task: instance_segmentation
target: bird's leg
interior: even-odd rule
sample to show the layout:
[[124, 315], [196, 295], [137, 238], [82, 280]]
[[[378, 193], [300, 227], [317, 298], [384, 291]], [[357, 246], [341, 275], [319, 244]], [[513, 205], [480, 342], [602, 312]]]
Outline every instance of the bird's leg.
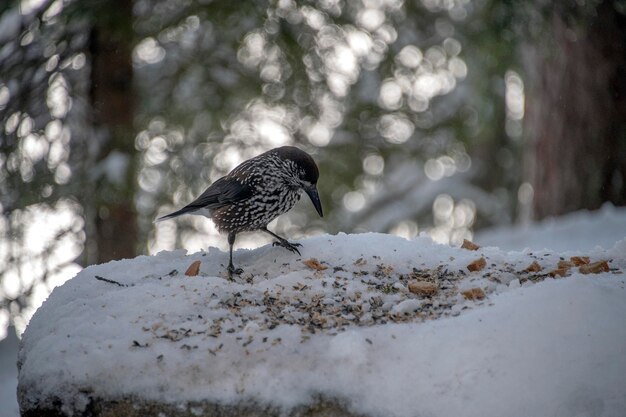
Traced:
[[236, 274], [238, 275], [244, 272], [241, 268], [235, 268], [233, 264], [232, 254], [233, 250], [233, 246], [235, 242], [236, 234], [235, 232], [230, 232], [228, 235], [228, 242], [230, 247], [229, 252], [229, 264], [227, 268], [229, 280], [233, 280], [233, 276], [231, 275]]
[[298, 253], [298, 255], [301, 255], [298, 249], [296, 248], [302, 246], [301, 244], [297, 243], [291, 243], [285, 239], [272, 232], [266, 228], [261, 229], [261, 230], [271, 235], [277, 239], [278, 239], [278, 242], [273, 242], [273, 246], [281, 246], [291, 251], [292, 252]]

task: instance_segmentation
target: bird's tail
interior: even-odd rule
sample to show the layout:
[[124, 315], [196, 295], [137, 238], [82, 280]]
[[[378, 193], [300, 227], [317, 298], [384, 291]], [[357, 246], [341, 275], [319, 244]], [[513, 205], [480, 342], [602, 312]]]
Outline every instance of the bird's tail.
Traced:
[[190, 213], [195, 211], [199, 209], [198, 207], [193, 207], [187, 206], [179, 210], [166, 215], [158, 218], [153, 221], [155, 223], [165, 220], [180, 216], [181, 215]]

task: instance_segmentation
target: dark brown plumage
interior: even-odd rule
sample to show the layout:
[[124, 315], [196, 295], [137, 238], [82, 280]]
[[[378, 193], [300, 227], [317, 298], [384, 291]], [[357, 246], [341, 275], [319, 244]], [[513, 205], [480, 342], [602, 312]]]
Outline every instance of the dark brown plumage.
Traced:
[[269, 234], [279, 240], [274, 243], [300, 255], [298, 248], [300, 244], [292, 243], [268, 230], [267, 225], [275, 218], [291, 209], [299, 199], [301, 189], [307, 193], [320, 216], [324, 216], [316, 187], [319, 175], [318, 169], [312, 157], [303, 151], [291, 145], [273, 149], [243, 162], [228, 174], [216, 181], [196, 199], [180, 210], [159, 218], [157, 222], [186, 214], [200, 214], [211, 218], [220, 232], [227, 232], [230, 251], [228, 270], [229, 278], [234, 273], [240, 274], [243, 270], [234, 268], [232, 260], [232, 251], [237, 233], [259, 230]]

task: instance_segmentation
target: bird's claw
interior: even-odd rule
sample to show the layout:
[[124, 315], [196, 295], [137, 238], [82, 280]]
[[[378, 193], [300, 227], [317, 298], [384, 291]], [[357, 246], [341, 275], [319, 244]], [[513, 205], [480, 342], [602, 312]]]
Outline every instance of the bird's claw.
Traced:
[[242, 274], [244, 272], [242, 268], [236, 268], [232, 265], [229, 265], [227, 269], [228, 275], [228, 279], [232, 281], [233, 279], [233, 274], [238, 275]]
[[292, 252], [296, 253], [299, 255], [301, 255], [300, 251], [296, 248], [303, 246], [299, 243], [293, 243], [289, 242], [286, 240], [280, 240], [282, 241], [277, 241], [273, 242], [273, 246], [280, 246], [287, 249]]

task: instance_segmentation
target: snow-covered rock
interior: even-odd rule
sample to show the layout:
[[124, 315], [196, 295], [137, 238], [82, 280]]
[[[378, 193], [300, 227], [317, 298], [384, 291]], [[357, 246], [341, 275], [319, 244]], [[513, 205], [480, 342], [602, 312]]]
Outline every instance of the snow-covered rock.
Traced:
[[[88, 267], [55, 291], [35, 314], [23, 336], [19, 357], [19, 402], [23, 415], [119, 415], [224, 416], [228, 415], [387, 416], [623, 416], [626, 409], [626, 275], [626, 239], [607, 250], [599, 248], [583, 253], [506, 252], [491, 246], [473, 251], [436, 244], [423, 235], [411, 241], [384, 234], [317, 236], [302, 241], [302, 257], [273, 246], [235, 252], [235, 263], [246, 271], [232, 283], [225, 276], [228, 254], [215, 249], [189, 255], [180, 250]], [[600, 262], [597, 274], [582, 275], [570, 257], [582, 262]], [[197, 277], [184, 274], [194, 261], [202, 262]], [[565, 278], [552, 274], [561, 260]], [[471, 273], [468, 265], [486, 265]], [[431, 287], [428, 295], [415, 289]]]

